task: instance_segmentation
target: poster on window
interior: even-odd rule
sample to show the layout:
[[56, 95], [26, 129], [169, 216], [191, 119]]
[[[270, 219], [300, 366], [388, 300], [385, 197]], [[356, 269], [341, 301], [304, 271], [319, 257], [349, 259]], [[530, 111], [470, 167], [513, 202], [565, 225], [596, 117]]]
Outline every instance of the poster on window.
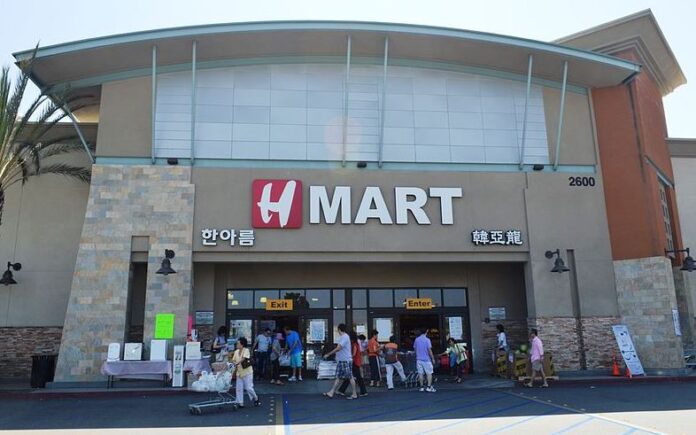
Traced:
[[326, 322], [323, 320], [310, 320], [310, 341], [315, 342], [323, 342], [325, 338], [326, 328]]
[[625, 363], [632, 375], [645, 375], [644, 371], [627, 328], [625, 325], [614, 325], [612, 328], [621, 354]]
[[457, 317], [448, 317], [449, 329], [449, 333], [450, 337], [456, 340], [462, 340], [463, 338], [462, 318], [457, 316]]

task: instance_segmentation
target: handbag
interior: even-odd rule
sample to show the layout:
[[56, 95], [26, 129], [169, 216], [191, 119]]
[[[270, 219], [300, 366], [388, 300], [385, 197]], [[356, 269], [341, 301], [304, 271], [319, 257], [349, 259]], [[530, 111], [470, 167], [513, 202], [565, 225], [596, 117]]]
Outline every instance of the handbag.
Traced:
[[285, 367], [289, 367], [290, 365], [290, 361], [291, 359], [289, 354], [287, 353], [281, 353], [279, 356], [278, 361], [279, 359], [279, 365]]

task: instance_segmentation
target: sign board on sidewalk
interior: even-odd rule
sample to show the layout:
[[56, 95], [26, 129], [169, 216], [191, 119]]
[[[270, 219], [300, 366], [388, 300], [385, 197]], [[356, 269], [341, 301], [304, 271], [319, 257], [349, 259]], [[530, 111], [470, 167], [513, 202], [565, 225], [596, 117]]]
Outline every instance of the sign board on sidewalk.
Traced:
[[614, 325], [612, 328], [621, 354], [625, 363], [632, 375], [645, 375], [643, 368], [636, 351], [628, 330], [625, 325]]
[[183, 378], [184, 374], [183, 370], [184, 362], [184, 345], [175, 345], [173, 353], [173, 367], [172, 387], [183, 387]]

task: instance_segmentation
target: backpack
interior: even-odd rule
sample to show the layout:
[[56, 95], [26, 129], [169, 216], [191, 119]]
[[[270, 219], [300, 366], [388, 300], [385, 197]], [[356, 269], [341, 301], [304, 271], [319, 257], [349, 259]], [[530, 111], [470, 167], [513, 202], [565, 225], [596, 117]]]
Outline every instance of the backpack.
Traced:
[[385, 348], [384, 355], [386, 365], [387, 364], [392, 364], [398, 362], [397, 349], [391, 348]]

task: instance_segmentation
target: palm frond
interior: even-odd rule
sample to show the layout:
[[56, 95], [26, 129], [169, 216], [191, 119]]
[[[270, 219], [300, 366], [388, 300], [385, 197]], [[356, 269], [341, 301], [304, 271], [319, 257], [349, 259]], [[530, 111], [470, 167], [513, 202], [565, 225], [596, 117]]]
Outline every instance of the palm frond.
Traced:
[[89, 169], [82, 167], [77, 167], [62, 163], [56, 163], [43, 166], [37, 173], [37, 175], [52, 174], [62, 175], [85, 182], [89, 182], [91, 178], [91, 172]]

